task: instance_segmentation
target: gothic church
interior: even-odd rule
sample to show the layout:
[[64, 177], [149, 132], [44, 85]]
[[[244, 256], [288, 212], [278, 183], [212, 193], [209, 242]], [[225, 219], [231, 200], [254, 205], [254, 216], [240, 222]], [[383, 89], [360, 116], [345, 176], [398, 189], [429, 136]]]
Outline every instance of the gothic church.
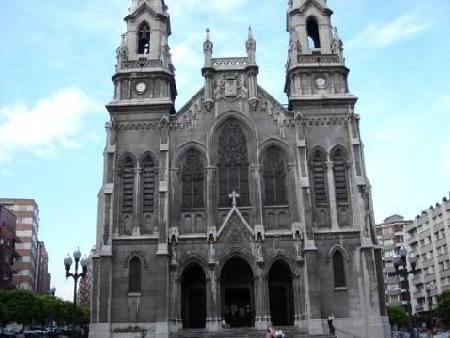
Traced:
[[204, 87], [180, 110], [175, 109], [177, 86], [168, 41], [171, 31], [170, 18], [164, 0], [134, 0], [125, 21], [128, 28], [118, 49], [113, 99], [107, 106], [110, 115], [104, 159], [104, 179], [99, 195], [97, 237], [93, 268], [93, 284], [90, 336], [98, 338], [243, 337], [261, 337], [269, 324], [283, 327], [290, 337], [323, 337], [328, 334], [327, 317], [332, 314], [339, 337], [359, 337], [376, 338], [388, 336], [388, 325], [385, 313], [381, 251], [375, 236], [370, 186], [366, 173], [358, 116], [353, 109], [358, 99], [349, 92], [342, 42], [331, 24], [332, 11], [324, 0], [290, 0], [287, 9], [287, 29], [290, 37], [285, 87], [288, 107], [279, 103], [259, 85], [255, 38], [250, 29], [246, 43], [247, 57], [213, 58], [213, 43], [208, 33], [204, 45]]

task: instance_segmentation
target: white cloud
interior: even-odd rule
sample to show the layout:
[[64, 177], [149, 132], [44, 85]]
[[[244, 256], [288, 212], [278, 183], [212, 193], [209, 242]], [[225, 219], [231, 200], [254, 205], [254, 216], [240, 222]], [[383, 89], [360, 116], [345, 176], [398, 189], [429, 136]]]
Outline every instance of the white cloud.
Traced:
[[199, 48], [194, 50], [189, 44], [185, 43], [181, 43], [174, 46], [171, 50], [173, 57], [173, 61], [175, 65], [179, 65], [184, 68], [193, 68], [196, 70], [200, 69], [203, 65], [201, 57], [198, 52]]
[[103, 111], [103, 107], [77, 88], [69, 88], [58, 92], [48, 97], [39, 100], [34, 106], [30, 107], [24, 104], [17, 104], [0, 108], [0, 161], [9, 160], [19, 153], [24, 152], [30, 152], [39, 157], [55, 156], [59, 147], [72, 149], [79, 146], [77, 135], [81, 129], [83, 117], [91, 113]]
[[369, 24], [363, 31], [350, 41], [347, 45], [349, 48], [360, 49], [382, 49], [402, 40], [409, 38], [429, 28], [431, 23], [425, 21], [415, 13], [410, 13], [398, 17], [389, 22], [377, 23]]

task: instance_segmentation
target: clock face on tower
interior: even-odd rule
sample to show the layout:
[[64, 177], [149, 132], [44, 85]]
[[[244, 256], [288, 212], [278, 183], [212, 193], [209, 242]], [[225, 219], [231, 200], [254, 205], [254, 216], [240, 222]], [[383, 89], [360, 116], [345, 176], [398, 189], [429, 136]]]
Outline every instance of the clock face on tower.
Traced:
[[326, 88], [327, 84], [327, 82], [324, 78], [320, 77], [318, 78], [317, 78], [315, 82], [316, 82], [316, 84], [317, 88], [322, 89]]
[[145, 83], [143, 82], [139, 82], [136, 86], [136, 91], [140, 94], [144, 93], [147, 87]]

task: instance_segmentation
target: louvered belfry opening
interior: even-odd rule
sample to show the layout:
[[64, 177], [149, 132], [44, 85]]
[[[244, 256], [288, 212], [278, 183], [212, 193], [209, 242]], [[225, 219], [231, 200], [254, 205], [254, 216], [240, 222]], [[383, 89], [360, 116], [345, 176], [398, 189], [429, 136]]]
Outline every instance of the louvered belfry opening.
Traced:
[[348, 188], [347, 184], [346, 161], [344, 154], [339, 149], [335, 151], [332, 159], [333, 163], [333, 169], [335, 186], [336, 194], [336, 202], [347, 203], [349, 202]]
[[283, 151], [279, 148], [275, 146], [270, 146], [265, 152], [263, 163], [264, 194], [264, 206], [270, 206], [287, 205], [288, 202], [286, 182], [287, 174], [287, 167], [285, 157]]
[[181, 176], [182, 182], [182, 207], [184, 210], [204, 208], [204, 187], [205, 171], [201, 153], [198, 150], [192, 149], [186, 153], [184, 158]]
[[121, 190], [122, 196], [122, 211], [132, 211], [133, 207], [135, 179], [135, 164], [133, 160], [130, 156], [126, 156], [122, 162], [122, 192]]
[[154, 206], [155, 178], [155, 167], [154, 162], [151, 156], [147, 155], [142, 162], [142, 206], [143, 210], [148, 211], [154, 210]]
[[240, 194], [239, 203], [240, 206], [250, 206], [249, 191], [249, 168], [246, 137], [237, 120], [231, 119], [224, 124], [219, 135], [218, 144], [218, 158], [219, 180], [219, 207], [230, 207], [230, 201], [229, 194], [234, 191]]
[[327, 205], [328, 203], [327, 191], [326, 178], [326, 167], [325, 160], [323, 155], [320, 151], [316, 151], [313, 158], [312, 169], [313, 180], [314, 192], [314, 199], [317, 205]]

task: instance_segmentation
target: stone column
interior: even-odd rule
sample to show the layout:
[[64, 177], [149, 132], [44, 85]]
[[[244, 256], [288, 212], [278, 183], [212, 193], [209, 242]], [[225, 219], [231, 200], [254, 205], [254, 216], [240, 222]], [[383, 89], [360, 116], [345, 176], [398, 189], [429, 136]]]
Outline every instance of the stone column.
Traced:
[[179, 309], [181, 301], [181, 294], [179, 289], [180, 281], [177, 277], [176, 269], [172, 268], [170, 272], [170, 289], [169, 320], [169, 325], [170, 325], [169, 329], [172, 333], [180, 330], [179, 325], [178, 327], [180, 316], [177, 315], [180, 313]]
[[141, 188], [141, 180], [142, 168], [140, 162], [141, 161], [137, 161], [137, 165], [135, 171], [135, 190], [134, 203], [133, 218], [134, 224], [132, 232], [133, 235], [138, 236], [141, 234], [141, 227], [142, 217], [140, 217], [142, 213], [141, 212], [141, 200], [140, 196]]
[[294, 320], [294, 325], [300, 328], [306, 328], [305, 321], [304, 323], [305, 315], [305, 302], [304, 287], [302, 279], [302, 275], [300, 271], [296, 271], [293, 275], [293, 281], [294, 303], [294, 309], [295, 313]]
[[252, 168], [254, 182], [255, 182], [254, 198], [255, 208], [255, 224], [260, 225], [264, 224], [263, 223], [263, 211], [261, 187], [261, 165], [254, 165]]
[[255, 279], [255, 291], [256, 297], [255, 302], [256, 312], [255, 323], [255, 327], [259, 329], [266, 329], [271, 322], [269, 300], [268, 277], [263, 275], [262, 267], [259, 275]]
[[216, 166], [209, 166], [206, 168], [207, 172], [207, 196], [206, 200], [207, 216], [207, 225], [210, 226], [214, 225], [217, 226], [218, 218], [217, 207], [217, 195], [216, 197], [217, 186], [216, 182], [217, 168]]
[[207, 309], [206, 328], [210, 331], [218, 331], [220, 327], [220, 321], [218, 313], [220, 313], [218, 310], [218, 304], [217, 300], [219, 296], [218, 293], [217, 280], [214, 269], [215, 269], [215, 266], [211, 266], [211, 271], [209, 272], [209, 276], [206, 281], [207, 283]]
[[329, 206], [332, 230], [338, 230], [339, 226], [338, 225], [337, 213], [337, 209], [335, 189], [334, 176], [333, 167], [334, 163], [332, 162], [326, 162], [327, 174], [328, 196], [329, 202]]

